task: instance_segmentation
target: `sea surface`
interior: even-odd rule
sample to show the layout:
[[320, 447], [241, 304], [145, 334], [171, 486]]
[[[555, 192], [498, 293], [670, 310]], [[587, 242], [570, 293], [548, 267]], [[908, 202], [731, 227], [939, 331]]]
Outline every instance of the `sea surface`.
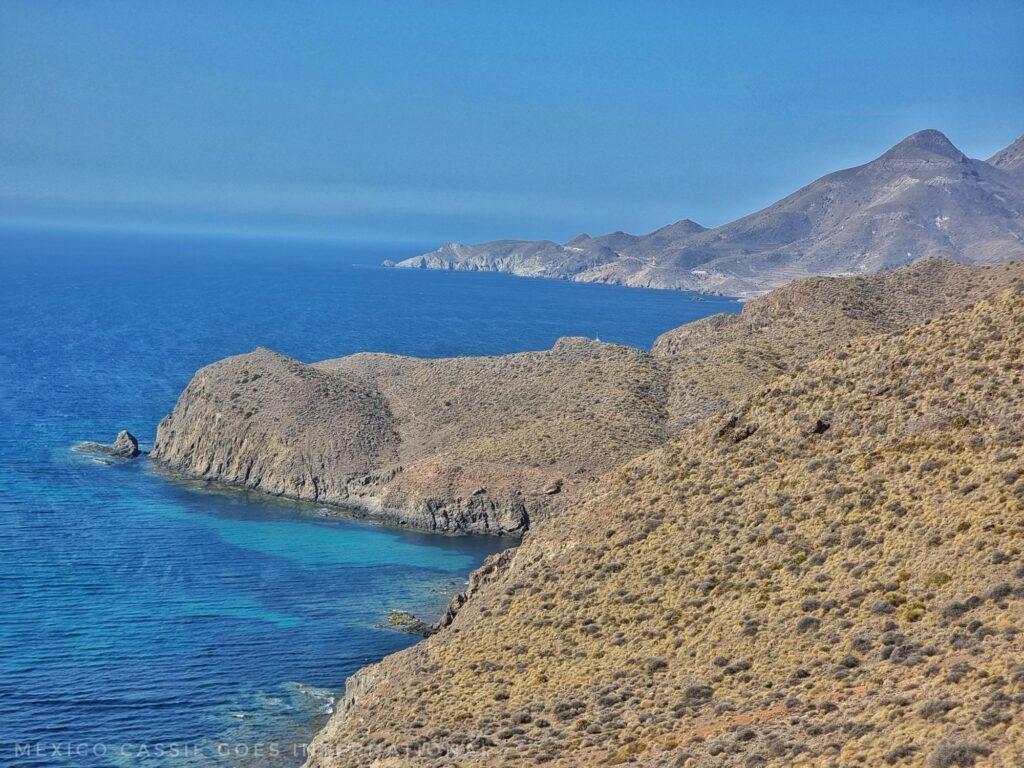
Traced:
[[264, 345], [307, 362], [365, 350], [427, 356], [505, 353], [547, 348], [561, 335], [581, 335], [646, 347], [663, 331], [695, 318], [741, 306], [729, 299], [492, 275], [379, 268], [381, 259], [411, 256], [426, 246], [0, 229], [0, 766], [250, 766], [299, 764], [303, 745], [328, 715], [346, 677], [363, 665], [412, 644], [415, 638], [380, 627], [393, 608], [435, 616], [483, 558], [511, 543], [487, 537], [445, 537], [316, 516], [314, 509], [232, 492], [210, 492], [163, 477], [146, 459], [113, 464], [71, 450], [80, 439], [111, 441], [120, 428], [130, 429], [148, 449], [159, 421], [199, 366]]

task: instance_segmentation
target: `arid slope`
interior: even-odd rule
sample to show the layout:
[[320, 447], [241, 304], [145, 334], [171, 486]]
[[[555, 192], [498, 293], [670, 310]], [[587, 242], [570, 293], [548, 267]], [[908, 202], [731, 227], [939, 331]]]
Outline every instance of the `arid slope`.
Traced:
[[988, 267], [972, 267], [933, 257], [896, 270], [855, 277], [817, 277], [800, 280], [746, 303], [741, 314], [718, 314], [666, 332], [654, 343], [653, 354], [672, 369], [669, 404], [672, 430], [692, 423], [748, 396], [764, 382], [784, 372], [797, 369], [855, 337], [899, 331], [955, 308], [969, 305], [1024, 277], [1024, 262], [1017, 261]]
[[811, 275], [864, 274], [897, 267], [925, 257], [942, 257], [976, 265], [1024, 257], [1024, 176], [1021, 172], [1024, 136], [986, 161], [968, 158], [937, 130], [925, 130], [912, 134], [870, 162], [823, 176], [770, 206], [728, 224], [709, 229], [686, 219], [641, 236], [620, 232], [594, 238], [582, 234], [568, 242], [504, 240], [473, 245], [453, 243], [398, 263], [397, 267], [506, 272], [521, 275], [656, 288], [690, 289], [734, 295], [753, 295]]
[[448, 630], [359, 674], [348, 701], [313, 744], [309, 766], [548, 765], [740, 766], [855, 765], [1004, 766], [1024, 764], [1024, 376], [1024, 300], [1019, 287], [902, 333], [847, 342], [839, 351], [764, 384], [747, 402], [686, 431], [666, 446], [604, 477], [584, 501], [532, 531], [478, 589]]

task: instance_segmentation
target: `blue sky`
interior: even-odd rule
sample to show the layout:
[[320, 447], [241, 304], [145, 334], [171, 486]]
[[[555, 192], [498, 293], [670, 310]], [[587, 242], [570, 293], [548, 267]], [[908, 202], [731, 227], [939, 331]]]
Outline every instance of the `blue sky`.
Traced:
[[1024, 132], [1024, 2], [690, 3], [622, 2], [538, 3], [62, 2], [0, 0], [0, 223], [177, 229], [432, 241], [517, 237], [565, 239], [579, 232], [644, 231], [683, 217], [715, 226], [765, 205], [825, 172], [867, 161], [915, 129], [938, 127], [971, 156], [986, 157]]

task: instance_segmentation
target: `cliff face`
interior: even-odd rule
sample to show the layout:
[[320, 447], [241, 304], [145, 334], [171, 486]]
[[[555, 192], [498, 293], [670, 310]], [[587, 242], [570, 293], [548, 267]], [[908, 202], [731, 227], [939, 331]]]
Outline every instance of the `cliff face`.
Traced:
[[733, 295], [754, 295], [811, 275], [870, 273], [903, 265], [924, 257], [941, 257], [973, 264], [986, 264], [1024, 256], [1024, 177], [1021, 173], [1022, 137], [986, 162], [968, 158], [937, 130], [925, 130], [911, 135], [869, 163], [824, 176], [765, 209], [711, 230], [686, 219], [642, 236], [619, 232], [596, 238], [583, 235], [566, 242], [504, 240], [474, 245], [449, 243], [436, 250], [400, 262], [397, 267], [487, 271], [654, 288], [689, 289]]
[[311, 746], [310, 768], [353, 766], [686, 765], [1018, 765], [1024, 763], [1024, 430], [1024, 299], [1019, 287], [900, 333], [844, 342], [837, 351], [765, 383], [743, 404], [683, 432], [673, 442], [610, 473], [555, 520], [538, 525], [457, 614], [448, 629], [364, 672], [358, 690]]
[[422, 360], [386, 355], [364, 354], [308, 365], [265, 350], [220, 361], [198, 372], [158, 431], [153, 459], [188, 475], [238, 485], [277, 495], [358, 509], [379, 518], [431, 530], [517, 534], [561, 505], [595, 475], [666, 440], [667, 371], [647, 352], [580, 339], [563, 339], [550, 351], [489, 358]]

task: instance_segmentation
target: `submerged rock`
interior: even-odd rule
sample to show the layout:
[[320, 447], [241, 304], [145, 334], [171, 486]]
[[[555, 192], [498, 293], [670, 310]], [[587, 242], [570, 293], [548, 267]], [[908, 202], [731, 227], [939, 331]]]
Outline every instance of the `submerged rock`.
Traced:
[[78, 444], [75, 449], [79, 451], [98, 453], [127, 460], [137, 457], [140, 453], [137, 439], [128, 431], [121, 430], [112, 444], [104, 444], [91, 441], [85, 441]]
[[393, 629], [415, 635], [426, 637], [432, 634], [436, 631], [436, 625], [427, 623], [416, 617], [411, 613], [404, 611], [392, 611], [389, 619], [388, 626]]

